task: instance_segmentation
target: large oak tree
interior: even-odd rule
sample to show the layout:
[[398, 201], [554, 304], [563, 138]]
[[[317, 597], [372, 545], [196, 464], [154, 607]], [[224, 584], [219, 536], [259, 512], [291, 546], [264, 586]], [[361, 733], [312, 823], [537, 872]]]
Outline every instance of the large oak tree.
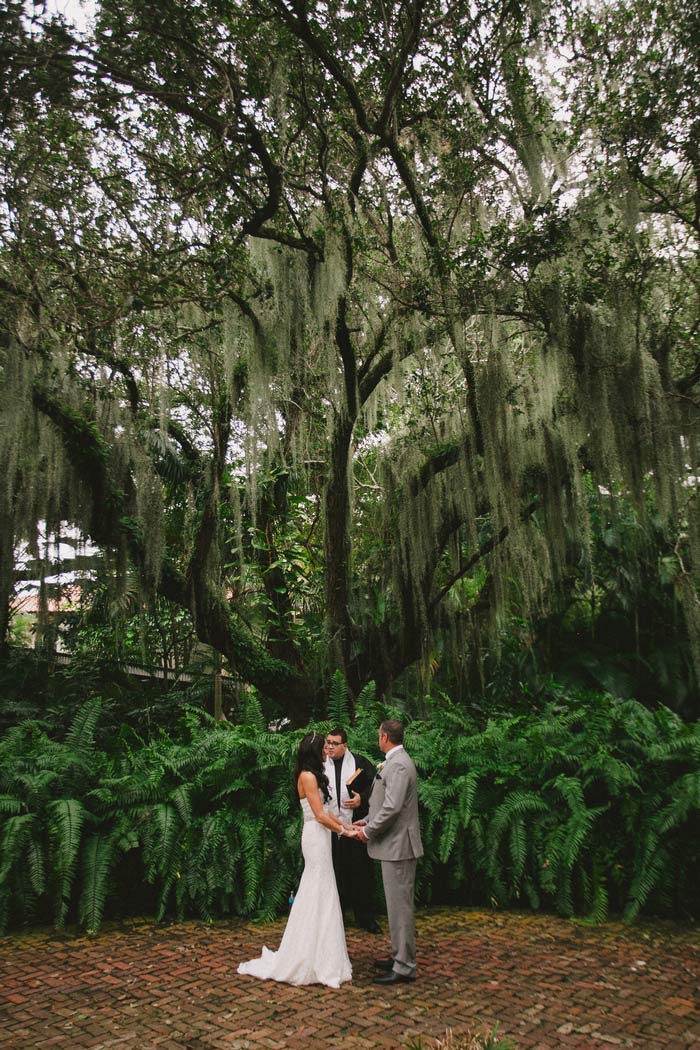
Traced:
[[684, 0], [600, 6], [415, 0], [164, 2], [105, 0], [86, 31], [14, 2], [2, 34], [6, 76], [1, 145], [6, 176], [0, 282], [2, 297], [2, 461], [7, 464], [1, 511], [0, 606], [7, 608], [14, 542], [35, 535], [37, 522], [73, 522], [116, 559], [116, 577], [134, 566], [145, 589], [189, 610], [199, 637], [223, 654], [232, 669], [302, 722], [330, 670], [341, 667], [355, 690], [372, 678], [383, 688], [429, 652], [435, 633], [450, 624], [455, 648], [468, 644], [513, 603], [528, 616], [566, 586], [568, 566], [588, 564], [590, 487], [607, 501], [622, 496], [663, 519], [677, 554], [677, 590], [697, 635], [698, 524], [695, 489], [699, 336], [700, 108], [688, 85], [697, 66], [698, 16]]

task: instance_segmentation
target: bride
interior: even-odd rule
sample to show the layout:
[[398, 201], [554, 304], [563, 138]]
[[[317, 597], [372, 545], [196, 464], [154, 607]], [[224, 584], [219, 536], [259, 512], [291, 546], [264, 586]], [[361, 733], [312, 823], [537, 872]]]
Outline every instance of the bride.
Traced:
[[304, 819], [302, 838], [304, 870], [279, 949], [275, 952], [263, 947], [261, 957], [240, 964], [237, 973], [299, 985], [317, 983], [337, 988], [353, 976], [347, 951], [343, 921], [332, 863], [331, 832], [356, 837], [355, 828], [341, 822], [328, 811], [329, 789], [324, 769], [325, 738], [323, 734], [309, 733], [304, 736], [299, 747], [295, 772], [295, 781]]

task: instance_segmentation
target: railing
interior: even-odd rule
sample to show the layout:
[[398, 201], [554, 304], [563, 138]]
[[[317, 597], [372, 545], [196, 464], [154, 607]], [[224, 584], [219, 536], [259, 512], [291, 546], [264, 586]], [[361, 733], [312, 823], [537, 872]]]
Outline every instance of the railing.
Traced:
[[[222, 679], [226, 680], [229, 687], [233, 689], [238, 698], [245, 689], [245, 683], [237, 675], [233, 675], [219, 665], [205, 671], [186, 671], [154, 665], [144, 665], [113, 660], [113, 665], [121, 672], [133, 677], [157, 679], [173, 684], [184, 683], [188, 684], [198, 680], [209, 679], [213, 682], [215, 717], [221, 717], [222, 689]], [[73, 654], [55, 650], [47, 651], [25, 646], [10, 646], [12, 650], [45, 658], [50, 667], [70, 665], [74, 658]]]

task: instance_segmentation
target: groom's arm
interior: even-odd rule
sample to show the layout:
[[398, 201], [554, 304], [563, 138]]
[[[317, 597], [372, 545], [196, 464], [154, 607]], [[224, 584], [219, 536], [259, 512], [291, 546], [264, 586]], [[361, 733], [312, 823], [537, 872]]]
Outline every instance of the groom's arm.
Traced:
[[386, 833], [396, 820], [403, 809], [410, 782], [410, 772], [408, 768], [396, 761], [392, 769], [386, 766], [383, 775], [385, 782], [385, 795], [382, 805], [379, 810], [363, 828], [368, 839], [374, 839]]

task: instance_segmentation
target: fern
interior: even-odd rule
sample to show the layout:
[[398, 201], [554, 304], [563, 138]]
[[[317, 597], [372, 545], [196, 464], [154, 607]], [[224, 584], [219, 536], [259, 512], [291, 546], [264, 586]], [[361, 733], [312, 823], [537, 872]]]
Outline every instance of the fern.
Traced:
[[332, 729], [336, 726], [347, 727], [350, 721], [350, 699], [348, 685], [342, 671], [336, 670], [332, 678], [327, 711], [327, 717]]
[[514, 887], [519, 887], [525, 868], [527, 848], [525, 820], [521, 817], [512, 822], [509, 833], [509, 851], [512, 870], [511, 875], [511, 882]]
[[250, 912], [259, 907], [262, 882], [264, 848], [261, 821], [246, 816], [241, 822], [240, 831], [240, 837], [243, 859], [243, 869], [245, 890], [244, 897], [246, 910]]
[[43, 851], [41, 844], [33, 837], [28, 843], [26, 852], [29, 880], [32, 891], [38, 898], [46, 891], [46, 869]]
[[474, 805], [478, 783], [478, 775], [475, 773], [470, 773], [457, 777], [454, 782], [454, 790], [457, 800], [457, 809], [460, 826], [464, 829], [468, 827], [471, 817]]
[[573, 868], [589, 835], [595, 819], [601, 811], [590, 809], [580, 809], [572, 814], [563, 829], [563, 845], [560, 855], [560, 863], [561, 869], [569, 871]]
[[144, 811], [144, 815], [146, 819], [146, 831], [148, 846], [148, 864], [147, 873], [153, 878], [158, 874], [167, 877], [171, 875], [173, 867], [173, 861], [178, 845], [178, 835], [181, 827], [176, 808], [168, 803], [160, 803]]
[[183, 825], [188, 825], [192, 819], [192, 809], [190, 797], [190, 789], [188, 785], [181, 784], [171, 792], [169, 798], [173, 803], [180, 819]]
[[22, 804], [20, 800], [10, 795], [0, 795], [0, 814], [15, 815], [19, 814], [22, 809]]
[[101, 923], [108, 891], [108, 882], [114, 851], [114, 839], [112, 835], [98, 833], [88, 837], [82, 852], [82, 888], [79, 904], [79, 920], [89, 934], [97, 933]]
[[[481, 730], [443, 698], [429, 720], [407, 724], [407, 747], [419, 766], [419, 798], [425, 854], [417, 875], [418, 899], [521, 902], [600, 920], [610, 908], [625, 909], [629, 919], [642, 910], [676, 907], [683, 893], [690, 900], [696, 865], [700, 788], [697, 759], [700, 728], [603, 696], [585, 694], [540, 716], [493, 719]], [[75, 747], [50, 739], [43, 725], [34, 721], [11, 729], [0, 740], [0, 915], [17, 922], [50, 905], [59, 924], [74, 907], [84, 924], [96, 925], [112, 891], [119, 895], [143, 870], [157, 891], [158, 914], [270, 915], [282, 909], [301, 869], [299, 813], [290, 780], [302, 731], [268, 733], [263, 724], [219, 726], [192, 710], [171, 737], [163, 732], [146, 742], [129, 733], [117, 737], [111, 757], [98, 749], [84, 707], [73, 725]], [[375, 755], [377, 719], [394, 712], [368, 697], [353, 732], [353, 745], [368, 755]], [[92, 871], [92, 891], [85, 891], [87, 871]]]
[[439, 848], [439, 856], [441, 863], [446, 864], [452, 854], [456, 841], [459, 828], [459, 815], [453, 810], [449, 810], [445, 816], [442, 826]]
[[265, 729], [266, 723], [261, 703], [255, 689], [249, 688], [244, 694], [242, 716], [245, 723], [260, 731]]
[[[369, 681], [362, 689], [358, 695], [355, 704], [356, 717], [360, 717], [363, 714], [370, 711], [371, 707], [375, 700], [376, 696], [376, 685], [374, 681]], [[340, 724], [343, 725], [342, 721]]]
[[82, 803], [75, 799], [58, 799], [47, 807], [49, 818], [49, 834], [53, 847], [50, 860], [58, 878], [59, 892], [55, 904], [55, 923], [60, 928], [64, 923], [69, 904], [79, 853], [82, 829], [86, 815], [86, 811]]
[[666, 851], [658, 843], [654, 834], [650, 833], [642, 848], [643, 860], [634, 877], [631, 884], [629, 898], [623, 914], [624, 921], [630, 921], [636, 918], [653, 890], [660, 880], [669, 861], [669, 857]]
[[589, 921], [597, 924], [602, 923], [608, 918], [609, 904], [608, 894], [605, 880], [594, 867], [594, 881], [592, 899], [588, 916]]
[[0, 887], [5, 883], [12, 868], [22, 856], [28, 836], [31, 834], [35, 819], [31, 813], [17, 816], [11, 816], [4, 824], [2, 830], [2, 836], [0, 840]]
[[65, 738], [65, 746], [70, 750], [79, 754], [92, 750], [94, 746], [94, 739], [96, 727], [99, 720], [103, 704], [101, 699], [95, 697], [83, 705], [76, 714]]
[[700, 772], [695, 771], [681, 776], [675, 784], [673, 798], [663, 809], [654, 823], [659, 834], [664, 835], [687, 820], [692, 810], [700, 811]]

